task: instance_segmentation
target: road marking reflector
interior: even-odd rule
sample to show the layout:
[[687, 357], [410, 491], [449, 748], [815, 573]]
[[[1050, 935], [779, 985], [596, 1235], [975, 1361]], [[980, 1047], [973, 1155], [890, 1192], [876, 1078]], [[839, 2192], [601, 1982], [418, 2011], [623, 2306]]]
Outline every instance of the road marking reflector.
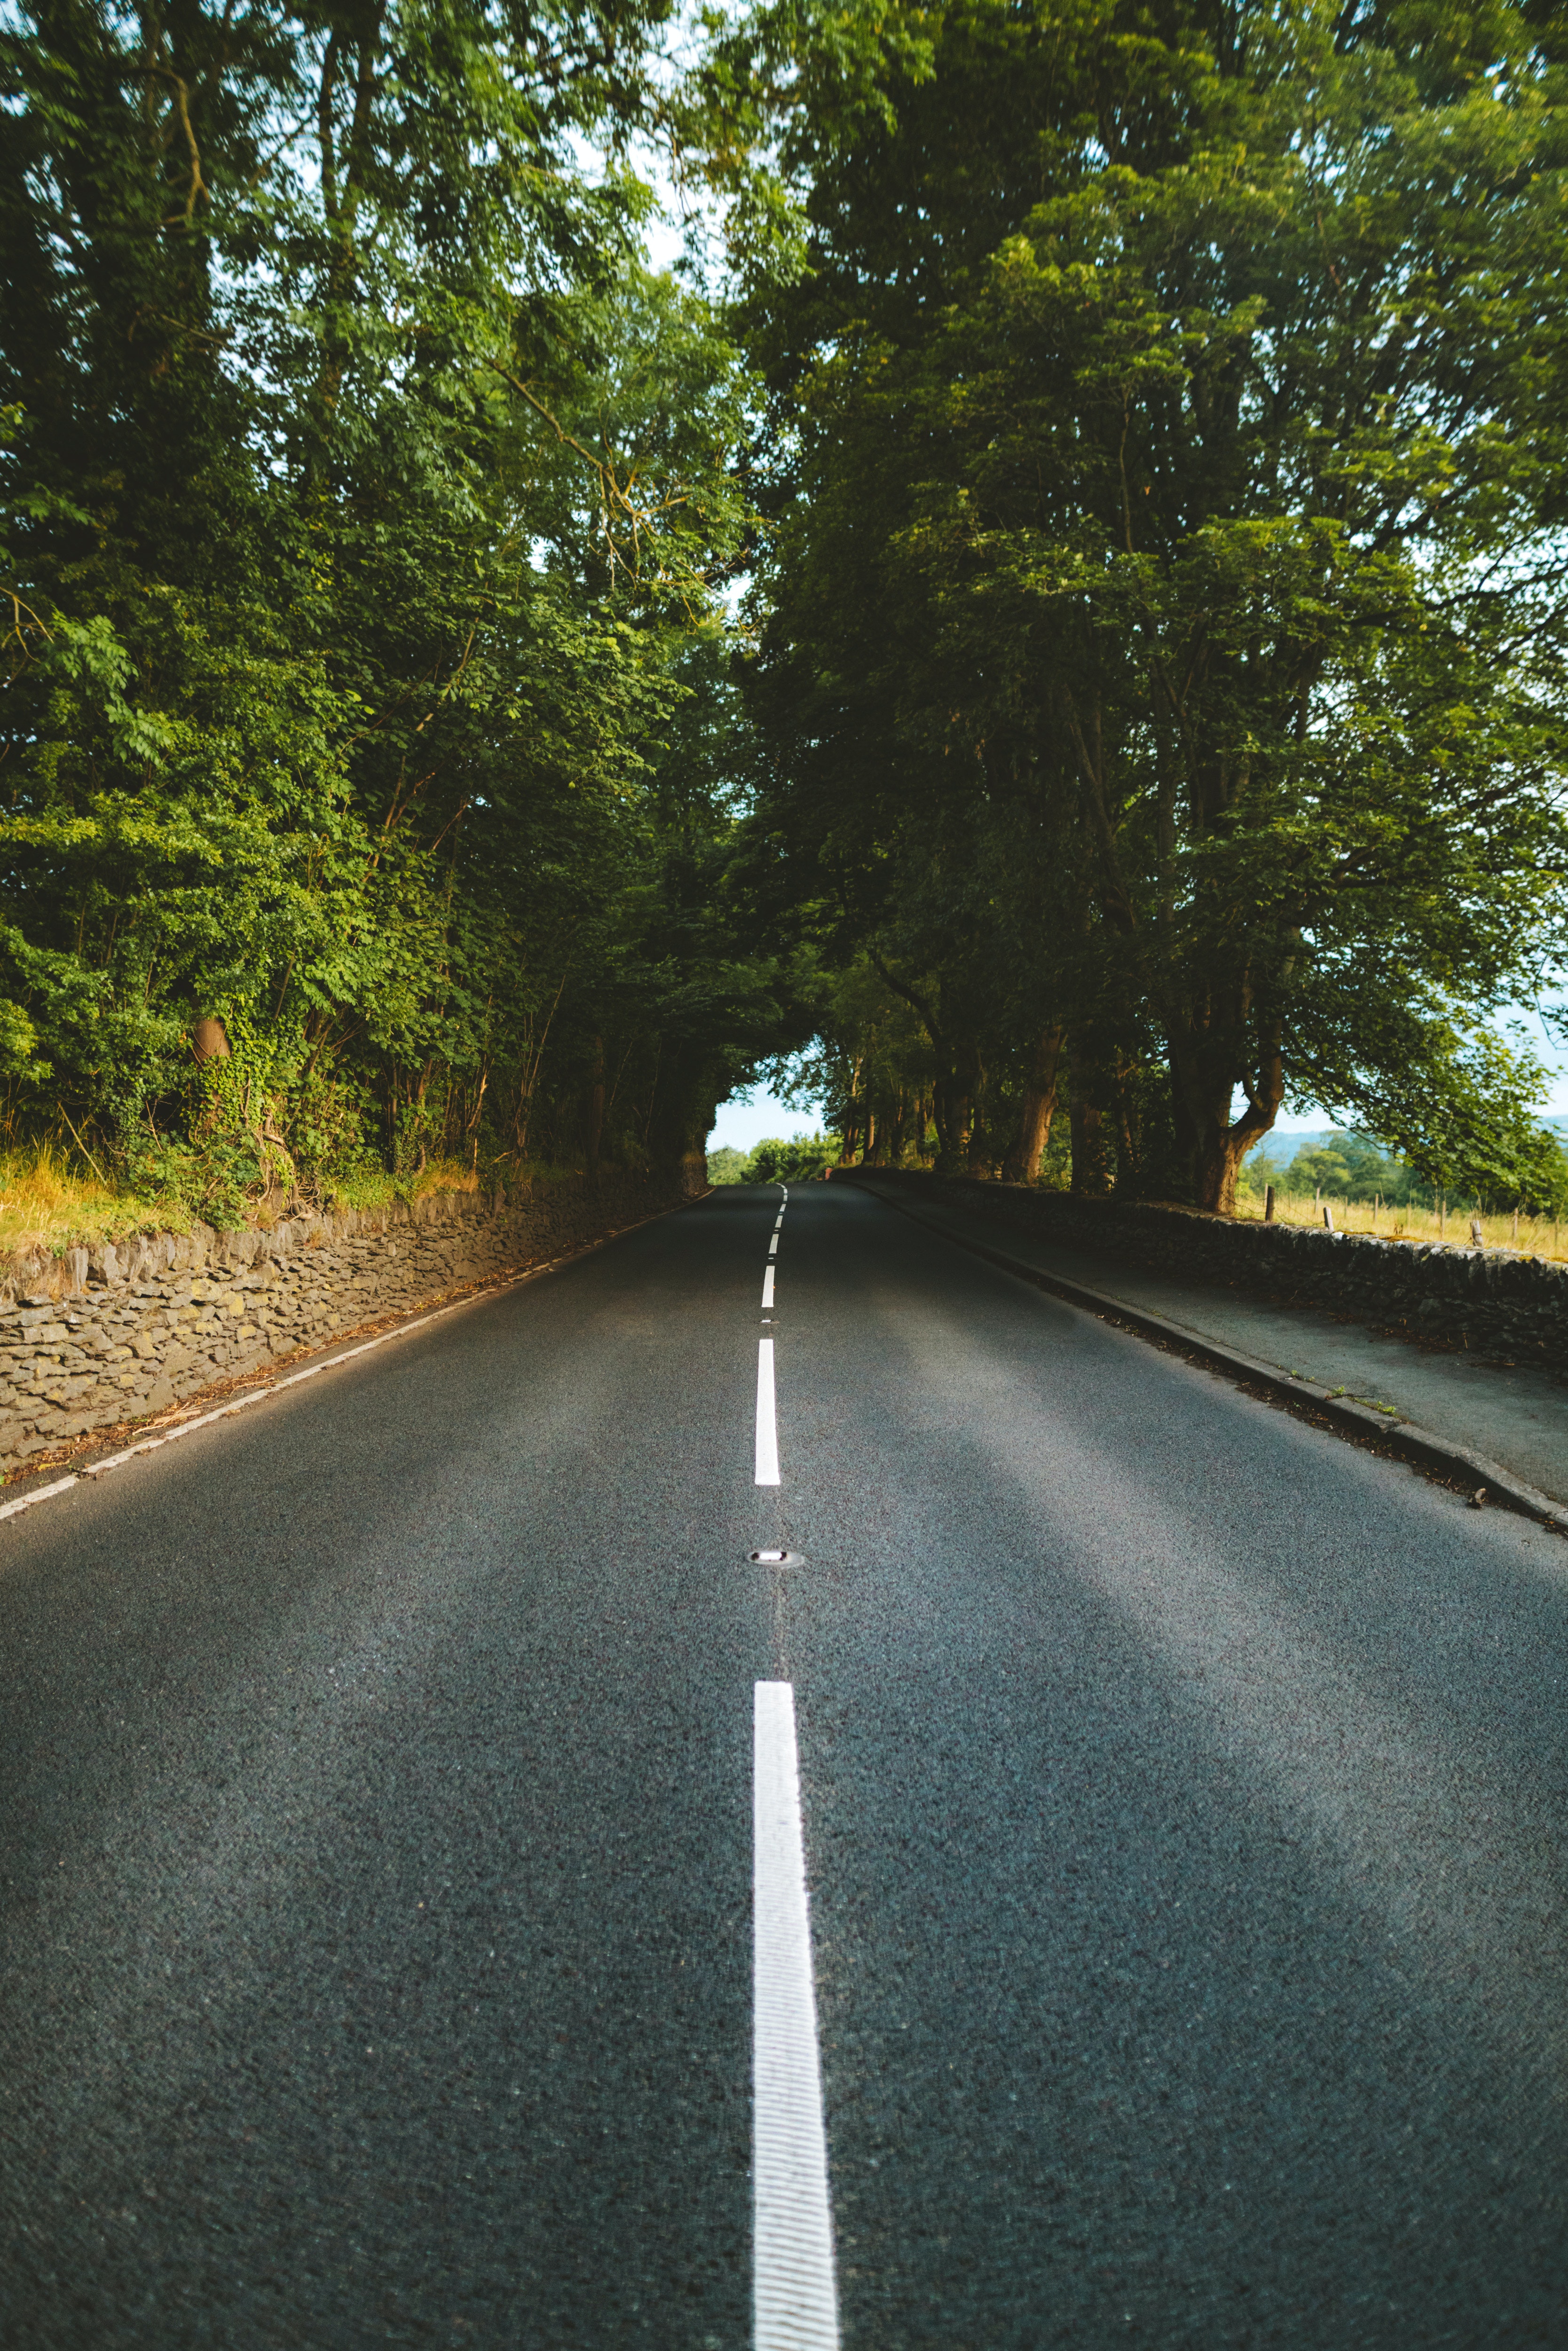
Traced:
[[757, 1682], [754, 1696], [754, 2351], [836, 2351], [840, 2339], [804, 1861], [793, 1692], [788, 1682]]

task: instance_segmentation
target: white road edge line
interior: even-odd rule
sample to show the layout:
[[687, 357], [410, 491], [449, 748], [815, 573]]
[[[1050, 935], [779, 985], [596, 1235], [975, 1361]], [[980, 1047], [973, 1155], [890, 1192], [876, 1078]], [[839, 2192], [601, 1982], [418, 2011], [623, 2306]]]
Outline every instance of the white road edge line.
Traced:
[[758, 1681], [754, 1691], [754, 2351], [838, 2351], [840, 2338], [804, 1858], [792, 1684]]
[[0, 1506], [0, 1520], [8, 1519], [26, 1510], [36, 1503], [43, 1501], [73, 1488], [78, 1482], [78, 1476], [72, 1474], [34, 1491], [17, 1498]]
[[217, 1408], [183, 1421], [159, 1435], [147, 1437], [117, 1454], [83, 1466], [82, 1470], [0, 1505], [0, 1521], [75, 1487], [80, 1481], [110, 1472], [146, 1454], [355, 1358], [409, 1335], [444, 1317], [490, 1300], [602, 1248], [609, 1241], [658, 1219], [657, 1215], [587, 1244], [583, 1249], [497, 1279], [465, 1296], [364, 1341], [322, 1362], [306, 1367], [225, 1402]]
[[775, 1486], [781, 1484], [778, 1451], [774, 1365], [774, 1342], [770, 1339], [759, 1340], [756, 1412], [755, 1484]]
[[770, 1264], [766, 1268], [761, 1303], [763, 1309], [771, 1309], [774, 1303], [774, 1280], [775, 1268]]

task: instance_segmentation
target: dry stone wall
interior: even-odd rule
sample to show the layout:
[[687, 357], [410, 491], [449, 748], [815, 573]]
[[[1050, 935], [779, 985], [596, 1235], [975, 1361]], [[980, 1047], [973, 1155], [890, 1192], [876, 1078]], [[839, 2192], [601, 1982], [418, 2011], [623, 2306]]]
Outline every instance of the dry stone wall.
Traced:
[[850, 1172], [878, 1188], [946, 1200], [1068, 1248], [1134, 1261], [1180, 1278], [1219, 1282], [1255, 1295], [1322, 1308], [1409, 1335], [1568, 1372], [1568, 1266], [1502, 1250], [1402, 1242], [1253, 1220], [1235, 1221], [1174, 1206], [1086, 1198], [970, 1178], [938, 1178], [922, 1172], [870, 1168]]
[[517, 1187], [513, 1196], [437, 1193], [374, 1210], [298, 1217], [267, 1231], [165, 1233], [13, 1263], [0, 1277], [0, 1467], [11, 1467], [63, 1441], [150, 1413], [381, 1316], [413, 1311], [449, 1291], [554, 1257], [678, 1204], [706, 1187], [700, 1164], [646, 1176], [620, 1172]]

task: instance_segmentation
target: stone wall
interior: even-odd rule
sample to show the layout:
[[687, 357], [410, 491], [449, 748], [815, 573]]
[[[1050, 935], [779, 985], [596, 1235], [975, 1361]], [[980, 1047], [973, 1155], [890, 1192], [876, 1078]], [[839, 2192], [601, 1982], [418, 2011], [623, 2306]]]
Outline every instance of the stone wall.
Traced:
[[434, 1192], [407, 1205], [297, 1217], [267, 1231], [164, 1233], [13, 1262], [0, 1272], [0, 1468], [91, 1431], [168, 1408], [180, 1399], [382, 1316], [413, 1311], [445, 1293], [565, 1253], [676, 1205], [706, 1184], [685, 1167], [646, 1176], [604, 1169], [597, 1176], [517, 1186], [513, 1197]]
[[969, 1178], [939, 1178], [922, 1172], [872, 1168], [835, 1172], [907, 1196], [947, 1201], [1065, 1247], [1138, 1263], [1178, 1277], [1223, 1283], [1256, 1296], [1322, 1308], [1406, 1334], [1568, 1371], [1568, 1265], [1523, 1257], [1509, 1250], [1402, 1242], [1252, 1220], [1234, 1221], [1175, 1206], [1089, 1198]]

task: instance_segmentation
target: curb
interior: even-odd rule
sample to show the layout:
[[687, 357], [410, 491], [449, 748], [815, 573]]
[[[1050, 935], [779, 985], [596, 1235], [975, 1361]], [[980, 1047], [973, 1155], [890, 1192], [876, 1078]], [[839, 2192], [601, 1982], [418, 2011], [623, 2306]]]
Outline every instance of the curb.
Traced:
[[[352, 1331], [323, 1344], [341, 1351], [266, 1381], [204, 1412], [183, 1407], [188, 1415], [158, 1434], [155, 1421], [144, 1435], [107, 1457], [82, 1462], [80, 1468], [0, 1503], [0, 1522], [16, 1517], [36, 1505], [121, 1468], [139, 1458], [373, 1351], [422, 1330], [463, 1309], [481, 1303], [578, 1260], [626, 1235], [681, 1211], [709, 1196], [706, 1191], [625, 1226], [600, 1235], [561, 1256], [501, 1272], [467, 1290], [462, 1295], [415, 1311], [410, 1317], [351, 1345], [343, 1345]], [[79, 1441], [89, 1448], [90, 1437]]]
[[1070, 1302], [1202, 1360], [1216, 1370], [1265, 1387], [1289, 1403], [1306, 1405], [1347, 1435], [1373, 1438], [1420, 1467], [1484, 1490], [1486, 1499], [1562, 1533], [1568, 1533], [1568, 1509], [1487, 1457], [1400, 1417], [1395, 1417], [1195, 1332], [1154, 1311], [1135, 1306], [950, 1230], [852, 1170], [834, 1173], [942, 1238]]

